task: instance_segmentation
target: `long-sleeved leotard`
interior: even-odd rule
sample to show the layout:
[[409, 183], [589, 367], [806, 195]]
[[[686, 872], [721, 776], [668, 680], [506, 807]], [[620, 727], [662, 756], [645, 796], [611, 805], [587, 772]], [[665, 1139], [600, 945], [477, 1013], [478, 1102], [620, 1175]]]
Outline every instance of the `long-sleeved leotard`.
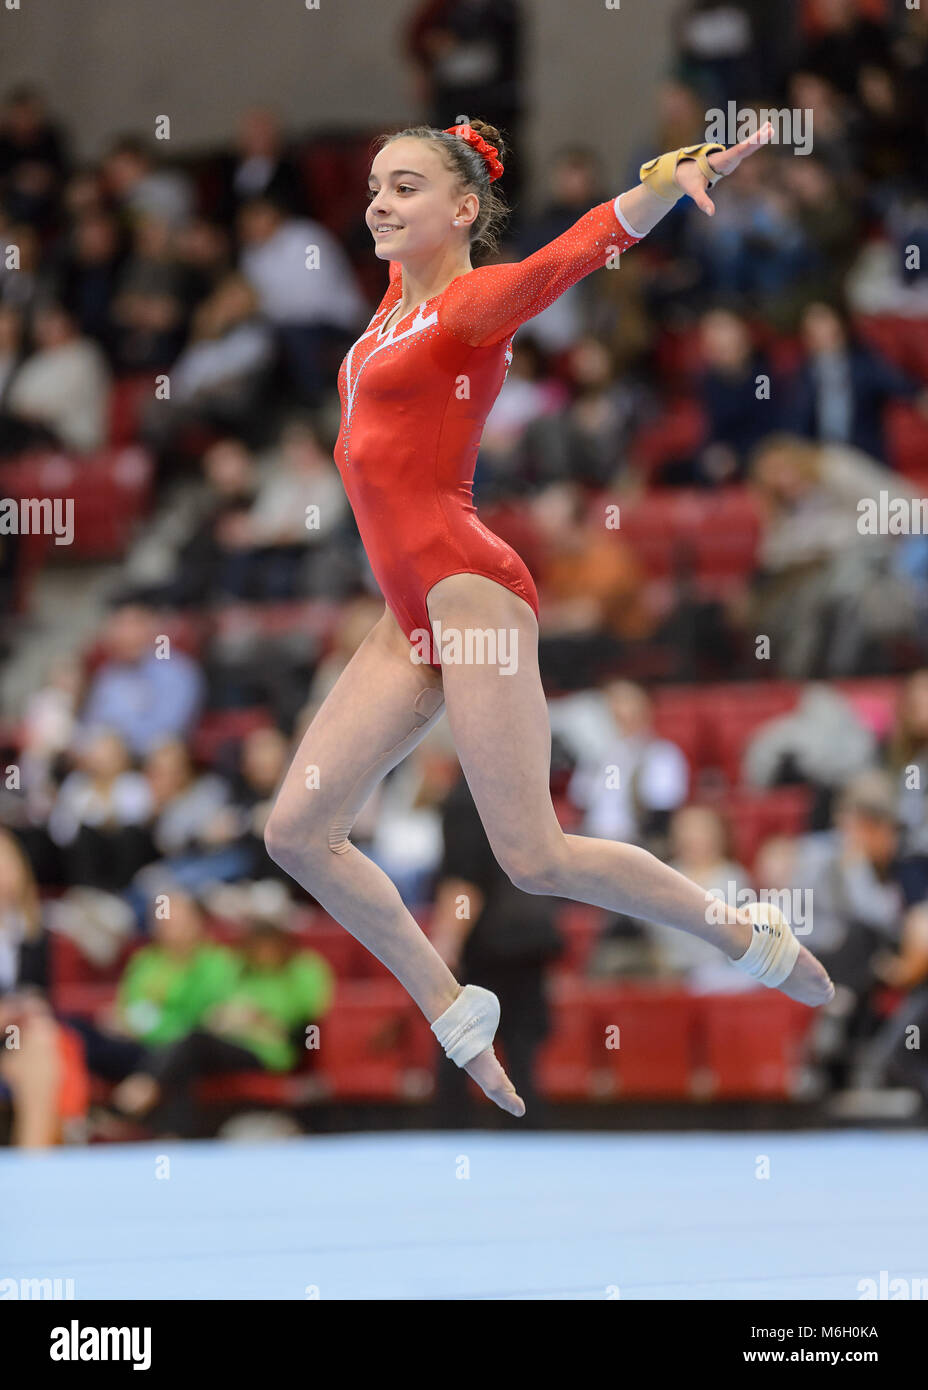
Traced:
[[449, 575], [467, 572], [487, 576], [521, 596], [538, 615], [538, 599], [532, 576], [519, 556], [479, 520], [471, 495], [479, 443], [486, 418], [500, 391], [512, 357], [511, 339], [518, 327], [550, 305], [564, 290], [640, 239], [620, 217], [617, 198], [595, 206], [565, 232], [521, 262], [481, 267], [458, 276], [440, 293], [382, 331], [402, 295], [401, 265], [391, 261], [389, 286], [368, 327], [342, 361], [338, 381], [342, 412], [335, 457], [369, 562], [387, 604], [412, 644], [422, 644], [432, 633], [425, 599], [432, 586]]

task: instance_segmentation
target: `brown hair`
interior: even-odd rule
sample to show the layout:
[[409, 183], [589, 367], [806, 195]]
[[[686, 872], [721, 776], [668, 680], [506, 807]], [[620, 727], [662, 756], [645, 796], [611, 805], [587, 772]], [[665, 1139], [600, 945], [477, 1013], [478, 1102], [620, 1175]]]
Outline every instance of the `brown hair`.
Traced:
[[[415, 138], [429, 141], [438, 148], [448, 170], [456, 176], [459, 185], [464, 191], [475, 192], [479, 199], [479, 212], [470, 230], [470, 246], [492, 256], [498, 251], [501, 233], [509, 217], [509, 207], [490, 181], [488, 165], [482, 155], [464, 140], [443, 130], [425, 124], [382, 135], [375, 143], [376, 152], [399, 138]], [[499, 160], [505, 163], [506, 147], [503, 137], [496, 128], [477, 119], [468, 123], [489, 144], [496, 147]]]

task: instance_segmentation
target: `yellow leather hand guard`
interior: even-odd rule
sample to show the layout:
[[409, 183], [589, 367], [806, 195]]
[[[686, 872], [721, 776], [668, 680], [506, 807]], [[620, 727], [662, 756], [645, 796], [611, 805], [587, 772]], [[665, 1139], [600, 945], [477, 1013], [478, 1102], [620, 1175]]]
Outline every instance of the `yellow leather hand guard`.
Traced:
[[674, 182], [675, 171], [680, 161], [687, 158], [695, 160], [710, 189], [725, 175], [712, 168], [708, 161], [709, 154], [725, 151], [726, 146], [715, 143], [706, 143], [682, 148], [661, 155], [643, 164], [639, 172], [640, 178], [656, 196], [670, 203], [676, 203], [684, 194]]

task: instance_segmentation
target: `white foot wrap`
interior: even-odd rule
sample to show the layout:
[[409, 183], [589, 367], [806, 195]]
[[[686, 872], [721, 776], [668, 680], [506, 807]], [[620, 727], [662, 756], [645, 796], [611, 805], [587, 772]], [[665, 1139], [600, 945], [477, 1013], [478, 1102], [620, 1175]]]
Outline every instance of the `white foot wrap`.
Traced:
[[500, 1017], [500, 1006], [498, 998], [494, 993], [480, 986], [467, 984], [449, 1007], [430, 1025], [449, 1059], [462, 1067], [492, 1044]]
[[800, 944], [780, 910], [773, 903], [757, 902], [749, 905], [748, 910], [754, 922], [752, 938], [746, 954], [731, 963], [765, 986], [777, 988], [784, 982], [792, 971], [800, 950]]

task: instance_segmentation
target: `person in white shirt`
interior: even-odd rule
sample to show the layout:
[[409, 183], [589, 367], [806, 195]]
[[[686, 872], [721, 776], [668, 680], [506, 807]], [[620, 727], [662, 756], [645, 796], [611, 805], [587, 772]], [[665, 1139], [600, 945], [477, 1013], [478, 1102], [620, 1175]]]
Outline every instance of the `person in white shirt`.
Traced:
[[321, 389], [327, 384], [328, 348], [340, 339], [347, 341], [363, 328], [368, 307], [349, 261], [339, 243], [325, 227], [312, 220], [292, 217], [269, 197], [250, 200], [239, 214], [239, 231], [243, 247], [239, 267], [257, 292], [261, 311], [277, 330], [293, 381], [308, 403], [317, 403]]
[[104, 445], [110, 380], [102, 350], [90, 340], [81, 337], [72, 318], [60, 304], [50, 303], [37, 312], [32, 326], [37, 349], [23, 364], [13, 379], [7, 395], [6, 408], [13, 416], [45, 426], [67, 448], [80, 453], [92, 452]]

